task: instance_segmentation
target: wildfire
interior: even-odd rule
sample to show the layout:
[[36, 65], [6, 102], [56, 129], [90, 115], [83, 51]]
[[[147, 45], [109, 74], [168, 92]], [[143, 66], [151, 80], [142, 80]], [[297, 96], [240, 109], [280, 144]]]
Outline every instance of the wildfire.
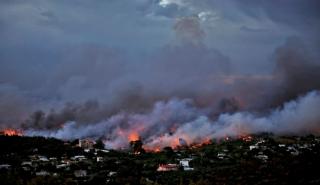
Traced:
[[1, 134], [7, 136], [22, 136], [22, 132], [18, 130], [12, 129], [5, 129], [1, 131]]
[[180, 147], [180, 143], [179, 139], [181, 138], [175, 138], [171, 143], [171, 147], [173, 148], [177, 148], [179, 145]]
[[244, 135], [240, 136], [240, 138], [242, 141], [249, 142], [253, 140], [253, 137], [249, 135]]
[[[170, 131], [174, 131], [176, 127], [172, 127], [168, 133], [158, 135], [154, 136], [146, 142], [141, 136], [145, 131], [144, 127], [139, 125], [130, 130], [118, 129], [117, 134], [122, 137], [125, 142], [126, 139], [129, 143], [141, 140], [143, 149], [148, 152], [161, 152], [163, 148], [168, 147], [172, 148], [173, 150], [177, 150], [185, 148], [194, 148], [192, 149], [203, 147], [201, 146], [209, 145], [213, 143], [212, 137], [206, 137], [194, 138], [193, 136], [186, 133], [171, 133]], [[235, 136], [233, 135], [226, 135], [214, 141], [230, 142], [236, 140], [241, 140], [245, 142], [249, 142], [253, 140], [253, 137], [249, 135], [246, 128], [242, 127], [235, 127], [234, 129], [240, 134]]]
[[162, 150], [158, 147], [154, 149], [154, 152], [158, 153], [159, 152]]
[[194, 148], [196, 148], [207, 145], [211, 144], [212, 142], [210, 138], [207, 138], [205, 139], [200, 143], [196, 144], [193, 145]]
[[131, 132], [133, 133], [129, 133], [128, 140], [131, 141], [136, 141], [140, 139], [140, 137], [138, 133], [136, 132]]

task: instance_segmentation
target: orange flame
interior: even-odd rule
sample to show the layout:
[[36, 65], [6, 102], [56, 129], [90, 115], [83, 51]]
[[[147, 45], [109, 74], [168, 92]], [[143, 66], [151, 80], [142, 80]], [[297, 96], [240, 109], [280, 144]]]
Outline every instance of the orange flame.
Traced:
[[18, 130], [12, 129], [5, 129], [1, 131], [2, 134], [6, 136], [22, 136], [22, 132]]

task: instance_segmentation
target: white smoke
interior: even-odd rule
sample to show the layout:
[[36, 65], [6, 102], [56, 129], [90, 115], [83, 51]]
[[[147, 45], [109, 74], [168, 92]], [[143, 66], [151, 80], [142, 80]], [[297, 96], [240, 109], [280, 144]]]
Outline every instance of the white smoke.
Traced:
[[320, 106], [320, 96], [319, 91], [312, 91], [304, 96], [286, 103], [280, 108], [273, 110], [267, 115], [261, 116], [248, 112], [239, 112], [231, 114], [220, 114], [216, 120], [210, 119], [205, 110], [200, 110], [194, 106], [190, 100], [183, 100], [173, 99], [167, 102], [158, 102], [148, 114], [137, 114], [123, 113], [117, 114], [104, 121], [85, 125], [74, 122], [67, 122], [62, 128], [55, 131], [47, 131], [27, 130], [26, 135], [38, 135], [63, 139], [90, 138], [103, 138], [108, 148], [124, 148], [128, 146], [130, 133], [137, 133], [143, 141], [146, 147], [152, 149], [168, 146], [177, 147], [181, 139], [188, 144], [193, 144], [200, 143], [213, 138], [221, 138], [227, 136], [238, 136], [244, 134], [251, 134], [263, 132], [271, 132], [277, 134], [320, 134], [320, 116], [319, 112]]

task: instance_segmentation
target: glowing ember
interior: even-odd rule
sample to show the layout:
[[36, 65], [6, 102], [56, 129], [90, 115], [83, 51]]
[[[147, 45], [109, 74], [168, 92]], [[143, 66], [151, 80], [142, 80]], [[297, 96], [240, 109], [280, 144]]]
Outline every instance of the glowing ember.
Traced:
[[245, 136], [240, 136], [240, 138], [242, 141], [249, 142], [253, 140], [253, 137], [249, 135], [243, 135]]
[[22, 136], [22, 132], [18, 130], [12, 129], [5, 129], [1, 131], [2, 135], [9, 136]]

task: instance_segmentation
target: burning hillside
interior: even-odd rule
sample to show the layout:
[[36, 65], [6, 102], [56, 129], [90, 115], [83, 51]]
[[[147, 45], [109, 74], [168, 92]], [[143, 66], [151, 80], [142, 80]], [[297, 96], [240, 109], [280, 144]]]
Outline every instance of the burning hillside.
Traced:
[[[287, 3], [283, 2], [282, 6], [265, 3], [254, 3], [252, 7], [246, 2], [244, 7], [227, 3], [220, 7], [206, 1], [199, 5], [193, 1], [166, 1], [167, 5], [154, 3], [145, 0], [130, 9], [140, 11], [130, 15], [118, 16], [119, 22], [110, 23], [107, 29], [101, 29], [101, 14], [97, 20], [90, 20], [89, 32], [93, 31], [94, 24], [99, 23], [96, 30], [108, 30], [118, 28], [114, 33], [102, 34], [95, 31], [90, 35], [62, 36], [73, 30], [81, 30], [82, 20], [73, 29], [71, 25], [81, 19], [63, 22], [60, 17], [46, 12], [40, 12], [37, 26], [46, 26], [51, 23], [56, 26], [61, 38], [50, 35], [43, 38], [63, 39], [56, 42], [48, 42], [48, 47], [43, 47], [42, 41], [25, 43], [27, 48], [37, 46], [34, 53], [27, 55], [25, 47], [18, 53], [22, 47], [9, 43], [0, 61], [5, 61], [0, 74], [0, 128], [18, 128], [23, 130], [26, 135], [53, 137], [63, 139], [91, 138], [103, 140], [107, 148], [127, 148], [129, 142], [141, 140], [147, 150], [158, 150], [164, 147], [195, 146], [207, 143], [212, 139], [234, 138], [261, 132], [271, 132], [277, 134], [319, 134], [320, 126], [320, 116], [317, 112], [320, 108], [320, 60], [318, 38], [318, 3], [311, 2]], [[31, 31], [21, 32], [28, 34], [40, 29], [40, 36], [51, 27], [41, 29], [26, 26]], [[15, 29], [25, 26], [18, 21], [7, 20], [6, 26], [13, 24]], [[115, 24], [137, 15], [141, 16], [119, 27]], [[229, 14], [222, 8], [226, 6], [239, 12], [232, 11], [229, 15], [217, 15], [222, 12]], [[136, 25], [140, 29], [132, 39], [132, 32], [126, 32]], [[128, 3], [115, 1], [109, 7], [125, 3], [126, 7], [136, 3], [132, 1]], [[4, 40], [8, 38], [20, 38], [10, 34], [18, 31], [6, 31]], [[147, 25], [151, 22], [150, 26], [160, 25], [151, 29], [144, 29], [142, 25]], [[146, 30], [154, 32], [147, 37], [142, 37]], [[7, 135], [15, 135], [19, 133], [8, 130]], [[116, 13], [129, 13], [121, 8]], [[68, 8], [58, 8], [69, 14]], [[131, 25], [130, 29], [123, 29], [124, 25]], [[122, 43], [134, 43], [147, 42], [139, 45]], [[8, 9], [12, 14], [20, 12]], [[30, 38], [38, 34], [32, 34], [24, 38]], [[28, 60], [17, 56], [29, 56]], [[273, 32], [278, 30], [277, 35], [271, 36]], [[172, 13], [183, 9], [183, 13]], [[3, 17], [23, 17], [17, 15]], [[99, 40], [100, 36], [110, 36]], [[248, 136], [242, 140], [251, 140]], [[170, 16], [162, 15], [169, 12]], [[242, 18], [247, 20], [238, 19], [233, 16]], [[305, 25], [305, 20], [311, 21]], [[297, 25], [304, 26], [296, 29]], [[190, 9], [189, 15], [185, 14]], [[255, 15], [256, 10], [260, 11]]]
[[320, 107], [320, 95], [318, 91], [313, 91], [293, 101], [289, 101], [282, 106], [271, 111], [270, 113], [262, 115], [246, 112], [224, 113], [212, 119], [206, 110], [197, 108], [188, 100], [184, 100], [174, 99], [167, 102], [157, 102], [149, 113], [139, 114], [121, 113], [114, 115], [107, 119], [96, 123], [92, 123], [85, 125], [72, 121], [65, 123], [62, 128], [46, 130], [39, 130], [30, 128], [24, 131], [28, 135], [36, 135], [66, 139], [89, 138], [97, 139], [102, 138], [107, 148], [127, 148], [130, 141], [142, 140], [146, 150], [151, 150], [155, 151], [163, 148], [167, 146], [174, 148], [181, 146], [195, 146], [210, 142], [211, 139], [222, 139], [227, 136], [233, 138], [240, 138], [244, 141], [250, 141], [252, 138], [248, 135], [261, 132], [271, 132], [277, 134], [307, 134], [309, 133], [318, 134], [320, 116], [317, 112]]
[[[18, 184], [2, 182], [3, 177], [9, 180], [30, 175], [35, 181], [18, 180], [24, 184], [64, 184], [60, 179], [69, 179], [72, 175], [84, 182], [76, 181], [68, 184], [150, 184], [200, 184], [193, 180], [216, 175], [207, 183], [226, 184], [230, 182], [237, 184], [320, 184], [319, 174], [308, 183], [294, 180], [290, 183], [276, 183], [277, 181], [264, 181], [272, 172], [275, 177], [282, 173], [287, 180], [302, 173], [296, 170], [289, 179], [287, 172], [274, 170], [282, 163], [290, 169], [296, 159], [302, 163], [298, 168], [311, 174], [320, 171], [313, 169], [309, 171], [302, 167], [319, 166], [320, 145], [307, 145], [319, 143], [320, 137], [320, 0], [122, 0], [32, 1], [0, 0], [0, 136], [2, 149], [23, 151], [21, 157], [10, 152], [0, 155], [0, 183], [5, 184]], [[300, 138], [309, 138], [306, 146], [276, 144], [272, 138], [283, 137], [295, 137], [297, 144]], [[155, 171], [159, 166], [161, 171], [177, 169], [176, 174], [165, 176]], [[31, 143], [25, 146], [11, 146], [8, 140]], [[196, 170], [186, 182], [182, 178], [187, 170]], [[233, 169], [239, 170], [241, 178], [227, 179], [234, 174]], [[254, 168], [250, 168], [255, 162], [266, 163], [271, 158], [269, 166], [259, 164]], [[237, 183], [243, 177], [252, 177], [253, 181]], [[40, 164], [33, 162], [31, 155], [39, 155]], [[199, 158], [191, 162], [188, 158], [193, 158], [192, 152], [198, 153]], [[119, 175], [132, 180], [117, 182]], [[60, 183], [50, 183], [50, 176], [57, 179]], [[94, 176], [101, 179], [104, 183], [95, 183]], [[264, 142], [260, 141], [265, 135], [272, 136]], [[48, 175], [44, 168], [52, 169], [52, 175]], [[13, 176], [2, 173], [5, 167]], [[267, 173], [262, 176], [244, 172]], [[306, 155], [301, 158], [297, 155], [300, 150]], [[65, 151], [59, 149], [54, 143], [59, 144]], [[193, 168], [194, 162], [199, 162], [198, 167]], [[158, 181], [164, 177], [168, 182]], [[313, 148], [313, 154], [306, 148]], [[284, 153], [280, 159], [278, 153]], [[222, 146], [218, 151], [215, 146]], [[82, 163], [75, 164], [69, 160]], [[23, 162], [32, 163], [26, 166]], [[43, 182], [40, 177], [48, 180]]]
[[0, 130], [0, 135], [11, 136], [22, 136], [23, 134], [23, 132], [19, 130], [8, 128], [9, 129], [5, 129], [1, 131]]

